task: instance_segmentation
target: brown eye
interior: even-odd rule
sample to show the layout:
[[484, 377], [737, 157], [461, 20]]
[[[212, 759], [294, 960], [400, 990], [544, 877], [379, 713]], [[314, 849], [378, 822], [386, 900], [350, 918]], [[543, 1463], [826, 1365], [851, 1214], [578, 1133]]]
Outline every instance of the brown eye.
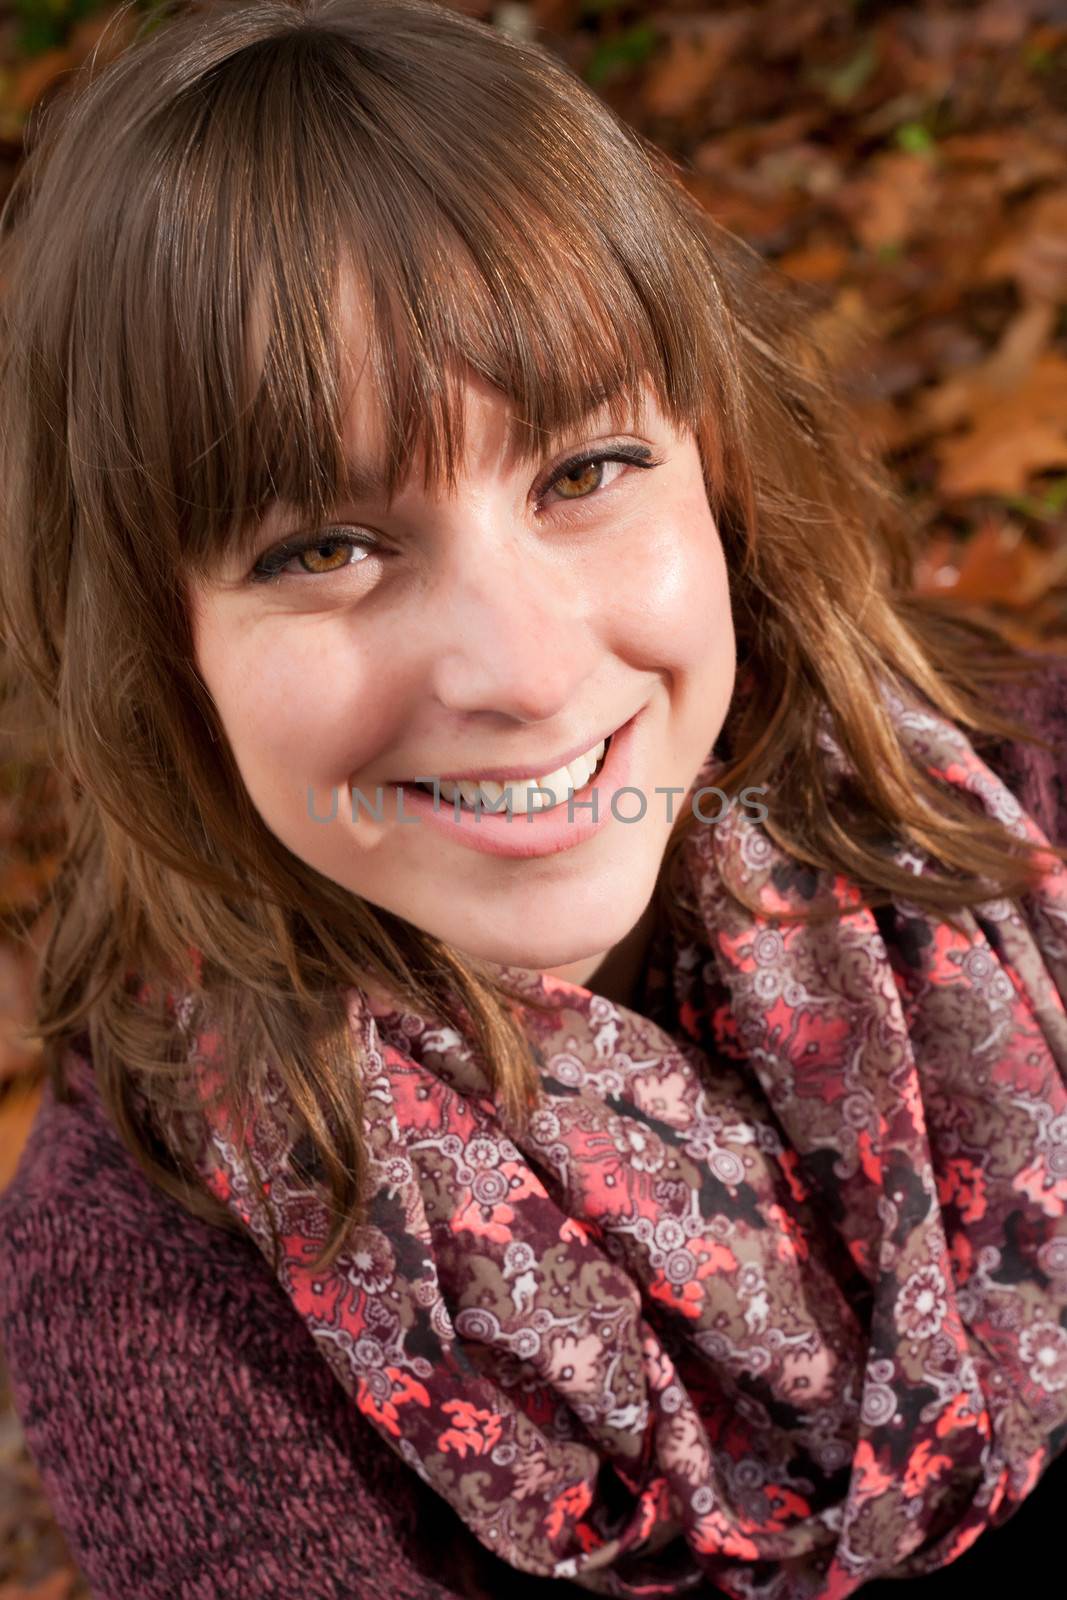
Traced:
[[321, 573], [339, 570], [349, 564], [348, 556], [351, 546], [348, 542], [336, 539], [323, 541], [316, 545], [307, 547], [299, 553], [298, 559], [309, 573]]
[[309, 539], [289, 541], [264, 555], [252, 570], [251, 579], [256, 582], [273, 582], [299, 576], [329, 575], [356, 567], [369, 556], [378, 553], [379, 547], [370, 536], [354, 529], [329, 537], [325, 529]]
[[[660, 461], [654, 458], [652, 450], [645, 445], [625, 444], [591, 454], [573, 456], [561, 464], [546, 486], [546, 491], [559, 502], [565, 501], [570, 503], [601, 498], [601, 492], [608, 492], [616, 479], [625, 476], [626, 467], [646, 469], [660, 465]], [[617, 469], [605, 478], [605, 469], [613, 466]]]
[[[582, 498], [587, 494], [599, 487], [603, 473], [604, 459], [595, 459], [580, 464], [555, 480], [553, 487], [561, 491], [564, 499], [573, 499]], [[571, 493], [572, 488], [577, 492]]]

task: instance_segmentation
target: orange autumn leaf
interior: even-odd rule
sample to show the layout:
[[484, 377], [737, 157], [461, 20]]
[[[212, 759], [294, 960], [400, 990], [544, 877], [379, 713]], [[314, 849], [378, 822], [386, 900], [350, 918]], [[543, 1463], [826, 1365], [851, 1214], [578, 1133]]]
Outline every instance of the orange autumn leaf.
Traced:
[[716, 79], [727, 67], [750, 24], [745, 13], [723, 14], [699, 13], [693, 16], [668, 20], [662, 25], [669, 30], [665, 51], [651, 62], [644, 79], [641, 95], [646, 112], [652, 116], [671, 117], [684, 115], [706, 95]]
[[848, 263], [848, 253], [842, 246], [827, 241], [811, 242], [792, 251], [779, 258], [776, 264], [780, 270], [801, 281], [812, 283], [836, 283], [841, 277]]
[[868, 251], [875, 252], [886, 246], [898, 245], [916, 234], [936, 212], [940, 191], [935, 170], [927, 157], [901, 150], [882, 153], [866, 164], [858, 176], [841, 187], [833, 201], [848, 222], [859, 243]]
[[977, 276], [983, 282], [1009, 277], [1026, 295], [1058, 302], [1067, 301], [1067, 186], [1061, 186], [1041, 193], [1011, 215], [1002, 235], [981, 264]]
[[964, 433], [939, 441], [934, 450], [939, 466], [939, 485], [946, 498], [985, 494], [1018, 495], [1025, 492], [1033, 474], [1067, 466], [1067, 359], [1051, 350], [1037, 359], [1019, 384], [1007, 390], [976, 395], [975, 409]]
[[71, 72], [76, 64], [73, 52], [67, 48], [54, 48], [32, 57], [21, 66], [9, 92], [8, 99], [16, 112], [27, 113], [41, 96], [63, 77]]
[[68, 1600], [79, 1581], [79, 1575], [73, 1567], [63, 1566], [38, 1581], [27, 1584], [17, 1581], [0, 1583], [0, 1600]]
[[1043, 550], [1017, 525], [1003, 518], [992, 516], [985, 518], [963, 545], [944, 536], [933, 539], [916, 566], [915, 587], [918, 593], [948, 593], [961, 600], [1027, 611], [1048, 591], [1067, 581], [1067, 544]]

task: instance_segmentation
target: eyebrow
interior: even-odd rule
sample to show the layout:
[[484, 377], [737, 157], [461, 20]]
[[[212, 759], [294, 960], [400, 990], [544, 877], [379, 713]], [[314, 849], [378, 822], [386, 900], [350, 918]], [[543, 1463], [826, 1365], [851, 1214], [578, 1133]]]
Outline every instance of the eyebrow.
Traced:
[[384, 494], [386, 486], [386, 473], [378, 467], [346, 456], [338, 495], [338, 499], [351, 500], [362, 500], [375, 498]]
[[[367, 501], [384, 496], [386, 485], [385, 473], [379, 468], [346, 456], [334, 500], [334, 504]], [[259, 514], [249, 522], [239, 542], [243, 556], [256, 547], [267, 529], [271, 530], [268, 537], [276, 537], [272, 526], [280, 520], [286, 521], [299, 515], [295, 505], [277, 493], [270, 493], [261, 500]]]
[[[334, 504], [355, 503], [384, 498], [386, 487], [386, 473], [376, 465], [346, 455]], [[563, 427], [545, 436], [526, 453], [532, 460], [537, 454], [557, 450], [568, 433], [593, 427], [600, 418], [607, 416], [609, 395], [590, 401], [589, 409], [571, 425]], [[250, 529], [246, 543], [248, 549], [253, 548], [263, 535], [264, 528], [281, 518], [296, 514], [294, 507], [278, 495], [268, 495], [262, 503], [261, 514]], [[523, 452], [512, 452], [517, 464]]]
[[[386, 475], [379, 467], [346, 456], [337, 500], [356, 501], [375, 498], [385, 495]], [[509, 455], [509, 464], [518, 465], [522, 459], [533, 459], [539, 454], [551, 452], [559, 448], [568, 433], [591, 429], [608, 411], [607, 401], [592, 403], [587, 411], [573, 424], [565, 426], [545, 435], [538, 443], [531, 443], [527, 451], [513, 450]]]

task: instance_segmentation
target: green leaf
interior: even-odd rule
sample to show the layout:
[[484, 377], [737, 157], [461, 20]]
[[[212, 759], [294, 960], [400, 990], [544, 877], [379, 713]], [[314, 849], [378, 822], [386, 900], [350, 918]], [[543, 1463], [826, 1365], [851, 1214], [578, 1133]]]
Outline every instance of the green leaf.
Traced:
[[1063, 475], [1046, 486], [1042, 503], [1047, 515], [1057, 515], [1067, 507], [1067, 475]]
[[836, 68], [811, 68], [807, 74], [809, 82], [823, 90], [829, 100], [838, 105], [846, 105], [861, 91], [877, 68], [879, 61], [879, 54], [876, 42], [872, 37], [868, 37], [849, 61]]
[[1052, 70], [1056, 64], [1056, 52], [1047, 47], [1028, 42], [1023, 48], [1022, 55], [1024, 65], [1030, 70], [1038, 74], [1046, 73]]
[[36, 19], [22, 25], [16, 35], [16, 48], [20, 55], [30, 57], [41, 53], [61, 42], [61, 35], [58, 29], [47, 20]]
[[899, 148], [909, 153], [929, 156], [935, 153], [936, 147], [935, 142], [930, 132], [921, 122], [908, 122], [897, 129], [894, 135], [895, 142]]
[[1002, 502], [1006, 508], [1014, 512], [1038, 520], [1041, 515], [1041, 508], [1032, 496], [1026, 495], [1002, 497]]
[[65, 44], [76, 24], [94, 13], [104, 9], [112, 0], [15, 0], [15, 13], [19, 24], [16, 34], [16, 47], [23, 55], [32, 56]]
[[1040, 495], [1029, 494], [1002, 497], [1003, 503], [1008, 509], [1039, 521], [1058, 516], [1067, 506], [1067, 475], [1063, 475], [1039, 487]]
[[660, 32], [649, 23], [639, 23], [616, 35], [600, 42], [586, 66], [584, 76], [589, 85], [597, 86], [619, 70], [638, 65], [649, 58], [660, 42]]

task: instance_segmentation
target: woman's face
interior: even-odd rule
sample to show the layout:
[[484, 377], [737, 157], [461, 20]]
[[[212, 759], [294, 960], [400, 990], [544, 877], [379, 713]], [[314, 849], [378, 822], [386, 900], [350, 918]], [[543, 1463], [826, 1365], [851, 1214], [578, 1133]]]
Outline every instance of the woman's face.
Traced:
[[[705, 491], [695, 438], [675, 434], [653, 403], [620, 434], [602, 414], [524, 467], [505, 456], [507, 401], [474, 378], [466, 388], [467, 456], [453, 495], [423, 492], [420, 460], [389, 509], [374, 491], [338, 506], [325, 529], [294, 530], [316, 542], [284, 564], [273, 556], [294, 531], [277, 506], [259, 531], [251, 560], [230, 566], [191, 594], [196, 657], [252, 801], [269, 829], [295, 856], [353, 893], [484, 961], [564, 973], [579, 982], [637, 923], [650, 899], [673, 819], [722, 726], [735, 686], [735, 648], [723, 551]], [[346, 418], [348, 448], [358, 464], [378, 461], [382, 437], [361, 376]], [[488, 790], [479, 812], [414, 787], [416, 780], [495, 774], [506, 793]], [[580, 768], [561, 780], [558, 769], [615, 734], [590, 784]], [[653, 468], [617, 460], [558, 472], [569, 457], [632, 450]], [[542, 811], [515, 780], [553, 776], [556, 805]], [[264, 561], [282, 568], [272, 581], [250, 576]]]

